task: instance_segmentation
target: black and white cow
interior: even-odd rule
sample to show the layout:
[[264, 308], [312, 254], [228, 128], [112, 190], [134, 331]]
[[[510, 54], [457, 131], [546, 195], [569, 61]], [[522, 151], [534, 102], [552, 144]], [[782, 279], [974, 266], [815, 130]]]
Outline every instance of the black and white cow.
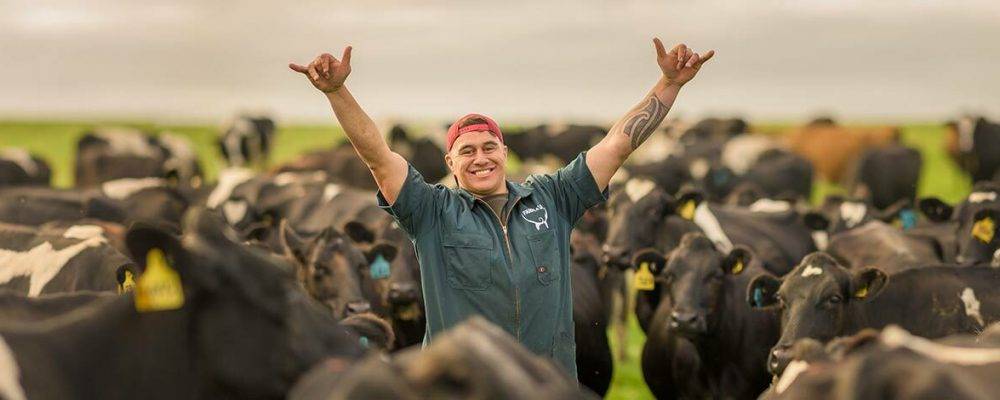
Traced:
[[38, 322], [82, 309], [94, 304], [100, 304], [114, 300], [119, 295], [113, 292], [83, 291], [50, 294], [34, 297], [28, 297], [21, 293], [8, 290], [0, 290], [0, 320], [7, 322], [11, 321], [26, 322]]
[[276, 128], [275, 122], [270, 117], [255, 115], [240, 115], [227, 122], [220, 132], [218, 139], [218, 143], [221, 152], [228, 165], [232, 167], [261, 168], [266, 165], [273, 145]]
[[928, 236], [937, 238], [943, 247], [954, 246], [955, 261], [964, 265], [989, 262], [993, 260], [1000, 249], [1000, 235], [997, 235], [997, 228], [1000, 221], [1000, 183], [981, 182], [973, 187], [973, 191], [959, 204], [953, 207], [937, 198], [925, 198], [920, 201], [920, 209], [934, 224], [929, 228], [924, 229]]
[[855, 163], [850, 174], [845, 178], [844, 186], [853, 197], [869, 200], [876, 209], [883, 210], [891, 207], [901, 201], [906, 201], [911, 203], [915, 200], [922, 167], [922, 155], [915, 149], [897, 144], [890, 144], [880, 147], [866, 150]]
[[18, 225], [0, 224], [0, 289], [7, 290], [33, 297], [45, 294], [81, 291], [118, 291], [124, 282], [126, 272], [138, 277], [139, 272], [132, 261], [109, 244], [102, 227], [94, 225], [76, 225], [60, 231], [44, 230]]
[[[151, 266], [161, 270], [155, 280], [137, 282], [136, 291], [64, 318], [48, 320], [41, 324], [6, 324], [0, 328], [0, 392], [7, 398], [59, 399], [82, 398], [284, 398], [299, 375], [327, 356], [351, 361], [362, 354], [356, 338], [351, 337], [322, 306], [309, 298], [295, 281], [289, 266], [278, 258], [236, 242], [234, 233], [210, 213], [195, 209], [185, 217], [183, 238], [150, 226], [135, 226], [128, 232], [128, 245], [136, 259], [146, 260], [146, 276], [153, 276]], [[135, 379], [122, 379], [143, 370]]]
[[46, 186], [50, 184], [52, 172], [50, 167], [46, 161], [41, 158], [30, 153], [24, 149], [11, 147], [0, 148], [0, 187], [23, 185], [37, 185]]
[[947, 123], [948, 133], [948, 140], [947, 149], [950, 155], [962, 169], [969, 173], [974, 183], [982, 181], [996, 180], [1000, 171], [1000, 124], [988, 120], [982, 117], [967, 116], [955, 121]]
[[136, 129], [119, 129], [103, 128], [86, 132], [77, 143], [75, 171], [75, 186], [82, 188], [92, 188], [109, 181], [124, 179], [159, 178], [171, 180], [173, 186], [198, 188], [202, 183], [202, 171], [193, 147], [189, 140], [176, 134], [164, 133], [158, 136]]
[[789, 361], [789, 350], [796, 339], [811, 338], [824, 342], [838, 336], [849, 335], [866, 328], [882, 328], [894, 323], [920, 336], [936, 338], [952, 334], [978, 332], [1000, 317], [1000, 270], [987, 267], [956, 268], [952, 266], [918, 268], [903, 271], [891, 276], [876, 268], [849, 270], [825, 253], [819, 252], [805, 257], [797, 267], [782, 279], [767, 275], [758, 276], [748, 285], [747, 300], [754, 308], [780, 308], [782, 332], [781, 337], [769, 355], [768, 368], [773, 374], [780, 374]]
[[753, 398], [767, 387], [770, 378], [765, 366], [769, 347], [779, 336], [777, 313], [754, 312], [745, 301], [745, 287], [752, 279], [766, 272], [748, 249], [738, 246], [727, 254], [719, 252], [711, 241], [700, 233], [689, 233], [684, 236], [680, 245], [666, 257], [655, 250], [647, 250], [636, 256], [636, 263], [646, 263], [656, 278], [655, 293], [661, 297], [647, 332], [647, 340], [643, 348], [642, 369], [647, 385], [657, 398]]

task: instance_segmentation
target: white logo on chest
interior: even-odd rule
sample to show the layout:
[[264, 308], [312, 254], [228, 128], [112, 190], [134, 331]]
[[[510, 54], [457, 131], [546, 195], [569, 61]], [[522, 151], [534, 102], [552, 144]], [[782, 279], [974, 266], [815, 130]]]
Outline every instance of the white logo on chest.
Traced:
[[540, 231], [543, 225], [547, 230], [549, 227], [546, 220], [548, 219], [547, 210], [540, 204], [533, 208], [526, 208], [521, 211], [521, 217], [535, 226], [536, 230]]

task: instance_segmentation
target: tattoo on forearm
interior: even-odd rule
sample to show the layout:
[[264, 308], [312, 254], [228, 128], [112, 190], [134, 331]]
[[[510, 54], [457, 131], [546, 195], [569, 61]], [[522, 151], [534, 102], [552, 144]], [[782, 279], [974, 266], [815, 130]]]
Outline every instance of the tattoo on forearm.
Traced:
[[631, 148], [634, 150], [638, 148], [659, 126], [669, 110], [669, 107], [660, 102], [655, 96], [650, 96], [646, 104], [642, 108], [631, 113], [626, 118], [623, 131], [625, 135], [630, 138]]

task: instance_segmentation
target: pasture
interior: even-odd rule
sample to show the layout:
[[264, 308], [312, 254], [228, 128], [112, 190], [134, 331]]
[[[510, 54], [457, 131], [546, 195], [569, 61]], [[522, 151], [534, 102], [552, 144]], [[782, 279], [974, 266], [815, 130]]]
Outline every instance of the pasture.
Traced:
[[[195, 146], [209, 181], [213, 179], [223, 164], [214, 141], [217, 127], [190, 125], [157, 125], [132, 121], [94, 122], [65, 121], [61, 122], [3, 121], [0, 125], [0, 146], [19, 146], [43, 156], [51, 163], [54, 173], [53, 184], [60, 187], [71, 186], [73, 178], [73, 155], [77, 136], [89, 127], [101, 125], [116, 125], [131, 126], [158, 131], [168, 131], [189, 137]], [[957, 202], [967, 194], [971, 186], [968, 177], [963, 175], [944, 152], [944, 130], [940, 123], [910, 123], [902, 127], [904, 143], [920, 150], [925, 160], [918, 190], [918, 196], [936, 195], [948, 202]], [[279, 126], [276, 145], [270, 161], [277, 163], [288, 160], [307, 150], [327, 147], [344, 139], [341, 129], [330, 125]], [[652, 398], [645, 386], [639, 366], [640, 355], [644, 338], [633, 317], [629, 325], [630, 337], [627, 362], [617, 366], [608, 399], [631, 399]], [[827, 194], [841, 190], [836, 184], [818, 181], [814, 188], [812, 198], [814, 203]], [[778, 134], [790, 124], [771, 123], [755, 126], [755, 131], [766, 134]]]

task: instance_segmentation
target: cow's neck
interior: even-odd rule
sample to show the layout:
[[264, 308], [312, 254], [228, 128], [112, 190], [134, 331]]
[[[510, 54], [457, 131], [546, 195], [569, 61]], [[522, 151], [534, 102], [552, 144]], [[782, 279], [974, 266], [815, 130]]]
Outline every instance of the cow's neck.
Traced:
[[192, 351], [197, 345], [193, 340], [192, 312], [187, 307], [174, 311], [163, 311], [139, 314], [135, 309], [132, 295], [127, 295], [52, 329], [49, 334], [51, 359], [60, 360], [56, 365], [67, 377], [79, 377], [78, 383], [93, 390], [96, 398], [191, 398], [202, 390], [195, 355]]

